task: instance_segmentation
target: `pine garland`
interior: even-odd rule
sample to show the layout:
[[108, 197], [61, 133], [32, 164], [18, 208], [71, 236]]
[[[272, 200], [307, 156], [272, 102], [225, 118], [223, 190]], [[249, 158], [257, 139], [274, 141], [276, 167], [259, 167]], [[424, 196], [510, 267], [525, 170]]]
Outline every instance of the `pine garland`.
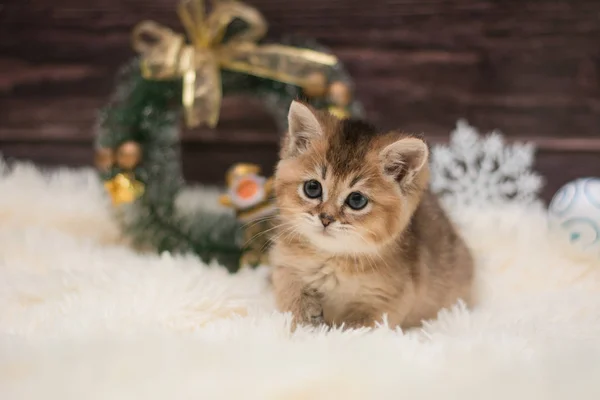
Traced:
[[[136, 58], [123, 68], [118, 77], [116, 90], [109, 104], [100, 113], [98, 123], [97, 149], [115, 149], [125, 142], [133, 141], [139, 144], [142, 150], [142, 161], [133, 171], [135, 178], [145, 186], [144, 194], [132, 203], [119, 206], [116, 211], [124, 232], [138, 247], [154, 249], [159, 252], [183, 253], [194, 252], [206, 263], [215, 260], [233, 272], [238, 269], [240, 258], [245, 250], [241, 241], [242, 227], [233, 214], [215, 212], [200, 208], [192, 212], [184, 212], [175, 206], [177, 197], [185, 187], [185, 182], [182, 174], [179, 129], [182, 118], [181, 95], [181, 80], [160, 81], [146, 80], [141, 76], [140, 61]], [[327, 101], [323, 98], [307, 98], [299, 87], [242, 73], [221, 70], [223, 96], [234, 94], [245, 94], [260, 98], [273, 116], [281, 133], [287, 129], [287, 111], [292, 100], [303, 99], [318, 108], [327, 107]], [[342, 65], [338, 64], [329, 71], [328, 81], [342, 81], [352, 88], [349, 76]], [[288, 38], [283, 44], [327, 52], [325, 48], [309, 41]], [[109, 181], [122, 171], [115, 165], [100, 174], [105, 181]], [[364, 114], [361, 105], [354, 99], [348, 108], [352, 116], [360, 117]], [[244, 28], [232, 23], [232, 30]]]

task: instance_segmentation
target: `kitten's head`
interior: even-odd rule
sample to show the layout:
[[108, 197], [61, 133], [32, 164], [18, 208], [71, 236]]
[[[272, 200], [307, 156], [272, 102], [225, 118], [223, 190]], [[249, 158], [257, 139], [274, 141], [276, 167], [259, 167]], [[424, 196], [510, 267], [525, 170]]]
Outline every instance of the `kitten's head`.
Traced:
[[289, 131], [283, 141], [275, 177], [276, 196], [282, 222], [280, 237], [302, 235], [320, 249], [338, 254], [370, 253], [393, 240], [405, 229], [428, 183], [429, 171], [427, 164], [428, 148], [423, 140], [395, 132], [381, 133], [366, 123], [355, 120], [339, 120], [331, 115], [319, 112], [299, 102], [293, 102], [288, 115]]

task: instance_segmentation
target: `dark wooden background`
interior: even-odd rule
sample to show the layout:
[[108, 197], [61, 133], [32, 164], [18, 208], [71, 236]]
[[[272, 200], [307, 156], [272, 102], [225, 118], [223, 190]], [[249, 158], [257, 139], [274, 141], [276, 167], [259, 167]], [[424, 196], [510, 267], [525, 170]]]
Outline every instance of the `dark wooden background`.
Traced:
[[[382, 127], [425, 133], [432, 142], [444, 141], [459, 118], [464, 118], [483, 131], [499, 129], [511, 140], [530, 140], [538, 144], [537, 168], [548, 180], [543, 196], [547, 199], [566, 181], [584, 175], [600, 175], [600, 1], [596, 0], [487, 0], [452, 1], [442, 0], [248, 0], [261, 10], [270, 23], [269, 38], [275, 39], [287, 33], [314, 37], [337, 52], [356, 81], [357, 93], [372, 120]], [[141, 19], [152, 19], [181, 30], [174, 8], [176, 0], [0, 0], [0, 151], [6, 156], [32, 160], [43, 165], [91, 165], [93, 129], [97, 109], [105, 103], [111, 91], [116, 70], [134, 55], [129, 45], [131, 28]], [[275, 162], [278, 132], [261, 105], [246, 99], [226, 99], [218, 129], [183, 132], [184, 168], [187, 179], [204, 182], [222, 182], [224, 172], [231, 163], [241, 161], [259, 162], [269, 171]]]

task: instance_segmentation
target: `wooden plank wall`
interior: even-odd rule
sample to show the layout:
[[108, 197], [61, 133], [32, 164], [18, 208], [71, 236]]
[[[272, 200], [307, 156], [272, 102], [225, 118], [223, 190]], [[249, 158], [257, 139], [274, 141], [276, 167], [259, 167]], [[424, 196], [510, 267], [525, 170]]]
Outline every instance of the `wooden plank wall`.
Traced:
[[[313, 37], [336, 51], [356, 80], [357, 94], [364, 104], [369, 117], [383, 128], [397, 128], [426, 134], [432, 142], [444, 141], [458, 119], [463, 117], [482, 131], [499, 129], [511, 140], [531, 140], [538, 145], [537, 169], [549, 180], [543, 194], [547, 200], [562, 183], [579, 176], [600, 175], [600, 0], [565, 0], [372, 0], [368, 2], [357, 0], [250, 0], [270, 21], [269, 39], [276, 39], [287, 33]], [[152, 19], [180, 30], [174, 7], [175, 0], [4, 0], [0, 5], [0, 150], [5, 156], [29, 159], [45, 165], [90, 165], [95, 114], [110, 94], [117, 69], [133, 55], [129, 42], [131, 28], [141, 19]], [[185, 174], [190, 181], [222, 182], [225, 169], [235, 161], [259, 162], [269, 171], [275, 162], [278, 135], [268, 115], [255, 101], [233, 97], [225, 102], [219, 127], [214, 130], [201, 129], [183, 132]]]

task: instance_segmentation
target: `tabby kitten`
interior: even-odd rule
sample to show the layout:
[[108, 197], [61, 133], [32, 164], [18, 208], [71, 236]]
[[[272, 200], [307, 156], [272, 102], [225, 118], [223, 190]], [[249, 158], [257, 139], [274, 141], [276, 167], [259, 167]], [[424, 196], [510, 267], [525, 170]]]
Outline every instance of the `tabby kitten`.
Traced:
[[368, 124], [357, 120], [339, 120], [330, 115], [316, 111], [300, 102], [293, 102], [289, 111], [289, 131], [283, 142], [275, 176], [275, 188], [280, 221], [279, 232], [274, 235], [271, 259], [273, 265], [272, 280], [278, 306], [282, 311], [291, 311], [295, 323], [352, 327], [372, 326], [386, 314], [390, 325], [406, 328], [420, 325], [422, 320], [434, 318], [440, 309], [455, 304], [460, 298], [469, 303], [473, 271], [473, 262], [469, 251], [429, 189], [428, 147], [423, 140], [395, 132], [380, 133]]

